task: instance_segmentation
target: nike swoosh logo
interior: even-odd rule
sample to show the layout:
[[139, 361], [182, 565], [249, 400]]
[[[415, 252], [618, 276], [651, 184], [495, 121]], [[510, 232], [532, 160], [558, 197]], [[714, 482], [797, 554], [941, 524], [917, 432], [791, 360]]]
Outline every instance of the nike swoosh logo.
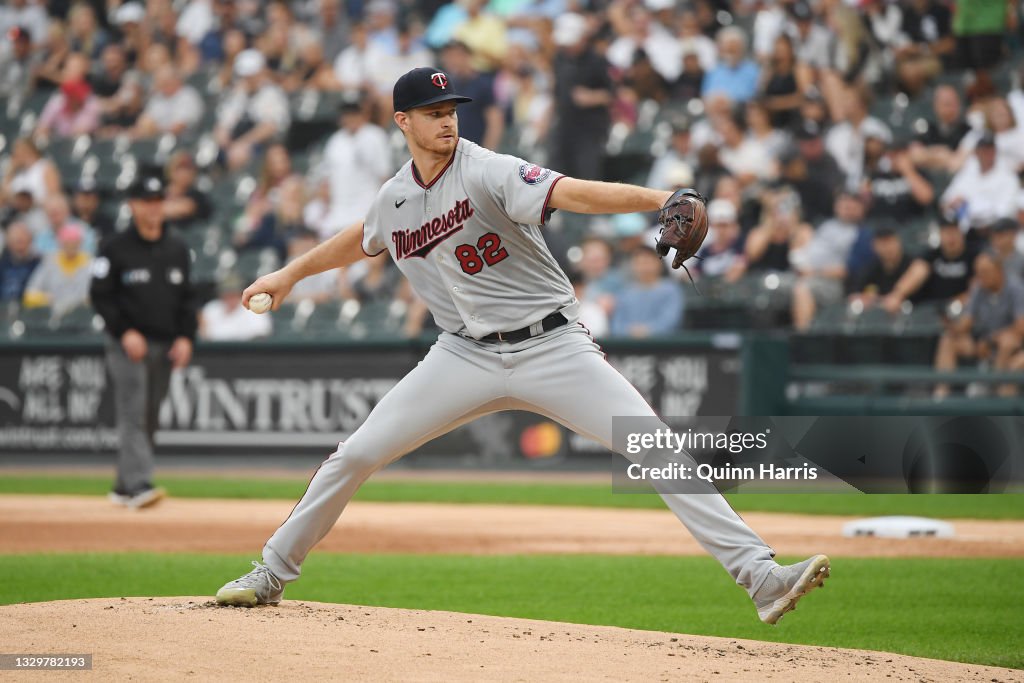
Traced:
[[406, 202], [406, 198], [404, 198], [399, 201], [395, 201], [395, 209], [399, 208]]

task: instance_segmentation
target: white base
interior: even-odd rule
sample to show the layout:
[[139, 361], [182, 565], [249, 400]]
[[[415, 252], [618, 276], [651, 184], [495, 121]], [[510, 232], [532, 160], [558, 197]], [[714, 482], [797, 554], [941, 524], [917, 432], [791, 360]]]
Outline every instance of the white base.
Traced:
[[858, 520], [844, 524], [842, 533], [844, 537], [871, 536], [885, 538], [917, 538], [922, 537], [951, 538], [955, 536], [953, 525], [947, 522], [921, 517], [901, 516], [887, 516]]

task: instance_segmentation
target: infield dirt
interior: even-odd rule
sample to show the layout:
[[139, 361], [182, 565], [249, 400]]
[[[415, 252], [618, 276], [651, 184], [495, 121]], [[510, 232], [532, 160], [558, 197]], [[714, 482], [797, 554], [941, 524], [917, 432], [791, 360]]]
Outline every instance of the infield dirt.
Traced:
[[8, 652], [51, 653], [56, 642], [63, 653], [93, 653], [92, 672], [34, 672], [13, 676], [25, 680], [159, 680], [224, 680], [493, 681], [566, 681], [593, 680], [626, 681], [765, 681], [879, 680], [892, 681], [1024, 681], [1022, 671], [859, 650], [793, 645], [464, 614], [285, 601], [280, 606], [251, 609], [217, 607], [207, 598], [183, 597], [175, 598], [109, 598], [0, 606], [0, 640]]
[[[317, 551], [360, 553], [554, 554], [580, 553], [646, 555], [698, 555], [704, 552], [669, 511], [537, 506], [353, 502], [336, 526], [317, 547]], [[292, 501], [170, 499], [151, 509], [134, 511], [114, 507], [101, 497], [0, 495], [0, 553], [51, 552], [178, 552], [256, 553], [294, 506]], [[955, 520], [956, 539], [921, 538], [909, 539], [843, 538], [841, 528], [852, 517], [757, 513], [744, 513], [743, 517], [781, 555], [799, 556], [822, 552], [837, 557], [1024, 557], [1024, 521]]]

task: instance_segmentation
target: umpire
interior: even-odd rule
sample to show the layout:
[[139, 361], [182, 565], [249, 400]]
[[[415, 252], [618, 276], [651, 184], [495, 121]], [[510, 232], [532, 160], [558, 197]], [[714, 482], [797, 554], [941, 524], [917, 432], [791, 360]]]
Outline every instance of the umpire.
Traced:
[[197, 325], [197, 297], [190, 280], [190, 256], [188, 247], [178, 236], [163, 228], [164, 184], [160, 177], [141, 177], [128, 191], [133, 226], [104, 240], [94, 263], [90, 296], [95, 309], [103, 318], [107, 332], [106, 359], [114, 387], [116, 419], [120, 442], [116, 481], [109, 497], [113, 503], [132, 508], [142, 508], [158, 502], [166, 493], [152, 484], [154, 464], [154, 440], [160, 404], [168, 392], [171, 369], [185, 367], [191, 358]]

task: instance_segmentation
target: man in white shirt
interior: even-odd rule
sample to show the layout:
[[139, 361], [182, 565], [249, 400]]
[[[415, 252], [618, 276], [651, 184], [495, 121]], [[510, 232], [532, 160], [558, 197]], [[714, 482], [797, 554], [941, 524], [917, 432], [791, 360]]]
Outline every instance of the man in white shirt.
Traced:
[[833, 157], [846, 176], [848, 189], [855, 190], [859, 189], [863, 176], [864, 164], [864, 144], [869, 134], [891, 140], [891, 132], [885, 124], [878, 119], [868, 115], [867, 104], [862, 94], [852, 87], [843, 94], [843, 120], [835, 124], [825, 137], [826, 149]]
[[269, 335], [272, 331], [272, 316], [255, 314], [241, 304], [241, 294], [242, 284], [240, 279], [232, 275], [223, 280], [219, 288], [219, 297], [207, 303], [200, 311], [199, 337], [209, 341], [246, 341]]
[[393, 173], [390, 150], [386, 133], [371, 122], [357, 96], [343, 101], [341, 109], [341, 128], [329, 138], [324, 151], [321, 173], [329, 185], [330, 205], [321, 230], [321, 239], [327, 239], [344, 227], [363, 219], [380, 187]]
[[167, 64], [157, 70], [154, 77], [154, 87], [145, 108], [136, 125], [135, 132], [136, 137], [146, 137], [168, 133], [179, 135], [198, 124], [204, 112], [204, 104], [198, 92], [191, 86], [183, 83], [173, 65]]
[[996, 150], [994, 134], [987, 132], [978, 141], [974, 155], [967, 160], [962, 168], [953, 178], [940, 200], [941, 208], [957, 214], [962, 229], [987, 226], [1002, 218], [1012, 217], [1016, 214], [1020, 183], [1018, 178], [1010, 169], [996, 163]]
[[678, 40], [658, 22], [654, 21], [647, 10], [638, 6], [632, 8], [628, 17], [629, 33], [619, 37], [608, 47], [607, 58], [610, 63], [621, 69], [627, 69], [632, 66], [635, 54], [638, 49], [643, 49], [650, 59], [653, 67], [667, 82], [674, 82], [682, 72], [682, 49]]
[[257, 49], [246, 49], [236, 56], [234, 68], [237, 82], [221, 108], [214, 133], [215, 138], [225, 155], [228, 167], [234, 171], [247, 163], [257, 149], [287, 131], [290, 121], [288, 102], [285, 93], [267, 76], [265, 56]]

